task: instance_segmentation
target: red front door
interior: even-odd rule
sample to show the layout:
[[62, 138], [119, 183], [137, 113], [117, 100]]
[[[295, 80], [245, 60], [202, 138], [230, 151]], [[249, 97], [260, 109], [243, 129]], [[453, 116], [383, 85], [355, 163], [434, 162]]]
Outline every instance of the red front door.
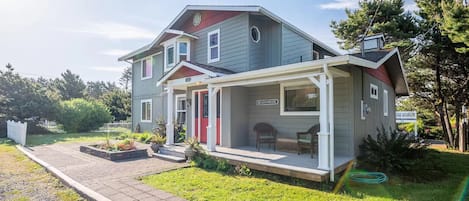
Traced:
[[[199, 92], [195, 92], [195, 100], [196, 98], [195, 105], [195, 119], [194, 117], [195, 123], [195, 129], [196, 137], [199, 138], [200, 142], [202, 143], [206, 143], [207, 141], [207, 136], [208, 116], [209, 112], [208, 111], [208, 91], [203, 91]], [[217, 126], [216, 143], [218, 146], [220, 143], [220, 99], [219, 92], [217, 95], [217, 115], [216, 122]]]

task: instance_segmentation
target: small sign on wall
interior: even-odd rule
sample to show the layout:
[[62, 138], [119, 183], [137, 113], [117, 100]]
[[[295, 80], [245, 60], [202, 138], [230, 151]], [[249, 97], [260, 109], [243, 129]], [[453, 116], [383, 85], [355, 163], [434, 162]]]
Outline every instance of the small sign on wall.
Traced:
[[277, 105], [279, 104], [279, 100], [277, 99], [259, 99], [261, 100], [256, 100], [256, 105], [265, 105], [263, 106], [270, 105]]

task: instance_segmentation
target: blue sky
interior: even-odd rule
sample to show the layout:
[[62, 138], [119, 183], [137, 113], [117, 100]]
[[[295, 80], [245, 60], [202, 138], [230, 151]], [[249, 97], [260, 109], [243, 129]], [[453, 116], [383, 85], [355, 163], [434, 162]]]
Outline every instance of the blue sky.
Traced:
[[[78, 74], [86, 81], [96, 80], [117, 81], [124, 67], [129, 65], [123, 62], [117, 62], [117, 58], [150, 42], [188, 4], [217, 5], [223, 4], [230, 5], [260, 5], [271, 11], [335, 49], [339, 50], [336, 40], [329, 27], [331, 20], [346, 19], [344, 8], [356, 8], [358, 0], [254, 0], [236, 0], [224, 1], [202, 0], [183, 1], [175, 0], [166, 1], [136, 0], [44, 0], [0, 0], [0, 60], [1, 68], [9, 62], [13, 64], [15, 70], [24, 76], [54, 78], [58, 76], [67, 69]], [[406, 3], [406, 9], [415, 11], [416, 7], [412, 0]]]

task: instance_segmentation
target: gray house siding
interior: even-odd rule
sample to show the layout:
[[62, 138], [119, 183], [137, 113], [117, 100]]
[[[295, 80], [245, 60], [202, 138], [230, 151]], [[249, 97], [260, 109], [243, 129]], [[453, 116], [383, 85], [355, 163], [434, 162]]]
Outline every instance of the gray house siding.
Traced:
[[237, 72], [247, 71], [249, 66], [248, 53], [248, 41], [249, 39], [247, 31], [249, 27], [248, 13], [244, 13], [193, 33], [195, 35], [199, 37], [199, 39], [193, 41], [192, 45], [194, 46], [191, 59], [198, 63], [207, 64], [207, 34], [212, 31], [220, 28], [220, 61], [208, 64], [213, 66], [222, 67]]
[[232, 147], [243, 146], [248, 144], [249, 132], [248, 112], [247, 101], [247, 88], [241, 87], [229, 87], [222, 89], [222, 117], [221, 121], [222, 128], [221, 132], [222, 146], [228, 147]]
[[312, 53], [313, 43], [306, 39], [302, 37], [288, 28], [282, 25], [282, 59], [281, 64], [284, 65], [293, 63], [297, 63], [303, 61], [308, 61], [312, 60]]
[[[250, 69], [252, 70], [275, 66], [280, 65], [281, 61], [281, 25], [263, 16], [251, 15], [249, 17], [249, 29], [248, 33], [249, 37], [249, 53]], [[251, 27], [255, 26], [259, 29], [260, 33], [260, 41], [256, 43], [251, 38]]]

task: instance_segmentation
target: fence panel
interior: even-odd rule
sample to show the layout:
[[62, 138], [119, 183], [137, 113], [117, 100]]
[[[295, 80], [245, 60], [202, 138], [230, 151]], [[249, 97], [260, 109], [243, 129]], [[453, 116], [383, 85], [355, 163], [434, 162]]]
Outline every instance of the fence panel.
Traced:
[[26, 142], [27, 122], [24, 123], [12, 121], [8, 120], [10, 121], [7, 121], [7, 137], [13, 140], [17, 143], [23, 145], [27, 144], [26, 143]]

